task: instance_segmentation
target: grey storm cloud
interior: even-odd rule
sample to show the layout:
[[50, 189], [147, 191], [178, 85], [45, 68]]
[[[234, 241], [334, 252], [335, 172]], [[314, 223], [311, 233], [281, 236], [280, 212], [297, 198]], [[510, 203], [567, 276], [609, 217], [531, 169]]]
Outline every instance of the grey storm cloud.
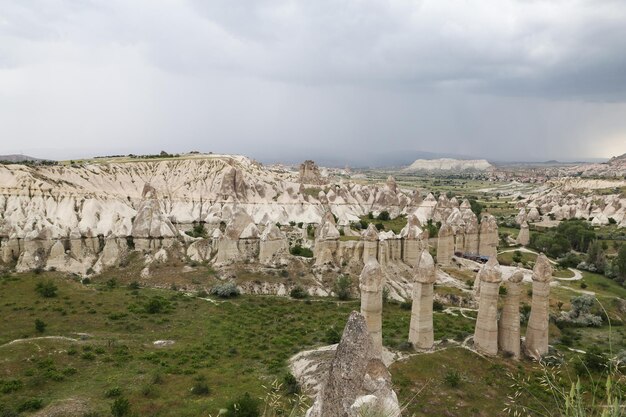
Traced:
[[268, 160], [302, 159], [311, 155], [335, 161], [376, 164], [377, 155], [396, 152], [407, 155], [416, 150], [504, 159], [543, 159], [611, 156], [626, 151], [626, 55], [623, 42], [626, 37], [626, 2], [618, 0], [473, 0], [342, 0], [291, 1], [173, 0], [0, 0], [0, 153], [24, 151], [42, 157], [76, 157], [84, 154], [198, 150], [242, 153]]

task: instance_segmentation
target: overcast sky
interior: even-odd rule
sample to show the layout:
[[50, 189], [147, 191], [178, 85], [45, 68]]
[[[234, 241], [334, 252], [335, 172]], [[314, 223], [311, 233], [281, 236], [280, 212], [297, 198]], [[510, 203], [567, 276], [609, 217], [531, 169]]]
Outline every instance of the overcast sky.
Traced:
[[626, 0], [423, 0], [288, 0], [0, 0], [0, 154], [23, 152], [37, 157], [66, 158], [104, 154], [199, 151], [240, 153], [266, 160], [315, 157], [350, 162], [366, 159], [376, 165], [376, 153], [409, 155], [411, 150], [457, 154], [500, 160], [536, 160], [608, 157], [626, 152]]

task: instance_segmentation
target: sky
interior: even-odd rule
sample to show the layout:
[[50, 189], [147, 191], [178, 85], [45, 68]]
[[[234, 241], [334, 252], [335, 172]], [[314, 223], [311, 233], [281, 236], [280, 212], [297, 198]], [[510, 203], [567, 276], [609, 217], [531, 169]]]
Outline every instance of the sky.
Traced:
[[379, 165], [394, 158], [410, 159], [422, 152], [509, 161], [571, 160], [609, 157], [626, 153], [626, 0], [301, 0], [0, 0], [0, 154], [20, 153], [54, 159], [117, 154], [197, 151], [244, 154], [264, 161], [319, 159], [335, 163]]

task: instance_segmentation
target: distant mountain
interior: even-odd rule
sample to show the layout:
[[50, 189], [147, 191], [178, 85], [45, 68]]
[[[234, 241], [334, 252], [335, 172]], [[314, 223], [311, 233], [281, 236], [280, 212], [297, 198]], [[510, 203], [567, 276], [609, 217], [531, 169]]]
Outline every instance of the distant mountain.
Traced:
[[477, 172], [486, 171], [491, 169], [494, 167], [488, 161], [483, 159], [477, 160], [465, 160], [445, 158], [441, 158], [439, 159], [420, 159], [416, 160], [409, 166], [402, 170], [406, 172]]
[[36, 158], [25, 155], [19, 154], [10, 154], [8, 155], [0, 155], [0, 161], [12, 162], [12, 163], [28, 161], [33, 162], [37, 161], [41, 161], [41, 159]]

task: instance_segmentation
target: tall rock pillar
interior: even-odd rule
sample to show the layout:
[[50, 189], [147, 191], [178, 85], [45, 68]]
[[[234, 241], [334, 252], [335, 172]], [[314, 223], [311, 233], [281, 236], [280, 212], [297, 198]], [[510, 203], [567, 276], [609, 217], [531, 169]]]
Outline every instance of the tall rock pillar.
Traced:
[[499, 239], [497, 222], [494, 216], [490, 214], [487, 214], [481, 219], [479, 241], [479, 254], [484, 256], [493, 257], [497, 257], [497, 248]]
[[499, 288], [502, 279], [502, 275], [496, 258], [492, 257], [481, 269], [478, 274], [480, 279], [480, 296], [478, 314], [476, 322], [474, 338], [474, 347], [481, 353], [493, 356], [497, 355], [498, 349], [498, 325], [497, 320]]
[[421, 251], [424, 247], [424, 232], [421, 228], [420, 222], [416, 216], [413, 214], [409, 216], [407, 224], [400, 232], [400, 237], [402, 240], [402, 260], [411, 267], [416, 267], [419, 261]]
[[412, 296], [413, 300], [410, 327], [409, 340], [415, 348], [422, 349], [428, 349], [432, 348], [434, 341], [433, 318], [433, 285], [436, 280], [436, 273], [434, 261], [432, 257], [427, 250], [422, 250], [419, 261], [415, 271]]
[[549, 301], [550, 285], [553, 269], [548, 259], [544, 254], [540, 254], [537, 258], [533, 271], [533, 289], [530, 315], [526, 333], [525, 346], [525, 350], [526, 354], [536, 359], [539, 359], [548, 352]]
[[520, 231], [517, 238], [517, 243], [524, 246], [528, 245], [530, 240], [529, 227], [528, 223], [525, 221], [521, 224], [520, 229]]
[[504, 299], [504, 303], [500, 319], [498, 325], [498, 340], [499, 350], [503, 352], [509, 352], [517, 360], [520, 356], [520, 314], [519, 310], [520, 300], [520, 284], [523, 279], [523, 274], [520, 270], [516, 270], [504, 284], [507, 291]]
[[376, 228], [373, 223], [370, 223], [367, 229], [363, 232], [362, 236], [363, 242], [363, 262], [366, 263], [371, 259], [377, 259], [378, 253], [379, 234]]
[[440, 229], [438, 234], [437, 255], [437, 263], [443, 266], [447, 266], [451, 264], [454, 251], [454, 233], [452, 227], [448, 224], [443, 224]]
[[366, 319], [368, 329], [372, 339], [374, 353], [379, 359], [382, 355], [382, 313], [383, 297], [384, 275], [380, 264], [374, 259], [369, 259], [365, 265], [359, 278], [361, 297], [361, 313]]

